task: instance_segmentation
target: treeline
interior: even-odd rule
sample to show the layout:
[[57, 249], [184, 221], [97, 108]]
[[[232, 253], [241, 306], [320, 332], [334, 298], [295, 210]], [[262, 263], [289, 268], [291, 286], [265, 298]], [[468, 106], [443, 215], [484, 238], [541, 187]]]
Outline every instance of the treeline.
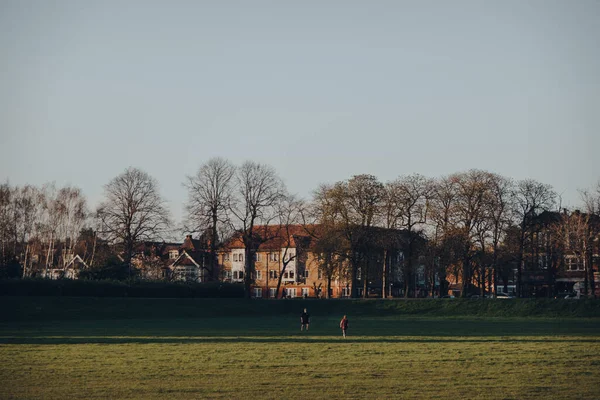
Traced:
[[[251, 161], [236, 166], [225, 159], [215, 158], [202, 165], [194, 176], [187, 176], [184, 183], [188, 191], [187, 214], [181, 226], [186, 233], [201, 235], [211, 255], [208, 269], [215, 280], [219, 244], [236, 232], [246, 247], [245, 290], [249, 297], [254, 269], [254, 254], [265, 239], [259, 230], [265, 225], [304, 225], [313, 238], [320, 268], [328, 279], [344, 278], [350, 281], [352, 296], [356, 298], [360, 285], [365, 296], [369, 274], [375, 267], [385, 297], [391, 281], [401, 281], [404, 296], [416, 296], [421, 290], [444, 293], [450, 282], [461, 282], [463, 296], [475, 286], [482, 294], [493, 292], [492, 282], [516, 282], [518, 295], [523, 295], [523, 270], [550, 270], [554, 275], [568, 267], [564, 262], [566, 254], [585, 270], [585, 292], [594, 293], [593, 268], [594, 239], [600, 234], [597, 219], [600, 214], [600, 180], [595, 188], [583, 190], [581, 212], [562, 209], [557, 195], [551, 186], [532, 180], [517, 181], [488, 171], [473, 170], [432, 178], [416, 174], [401, 176], [391, 182], [381, 182], [373, 175], [356, 175], [345, 181], [323, 184], [316, 188], [311, 199], [303, 200], [289, 194], [283, 182], [272, 167]], [[132, 278], [135, 272], [131, 262], [143, 240], [158, 240], [173, 232], [174, 226], [156, 180], [140, 169], [130, 168], [105, 185], [104, 201], [94, 210], [89, 210], [81, 190], [71, 187], [59, 188], [49, 185], [39, 188], [31, 186], [16, 187], [6, 183], [0, 186], [0, 230], [2, 275], [7, 276], [34, 276], [49, 268], [66, 264], [74, 254], [80, 255], [93, 272], [88, 277]], [[402, 264], [399, 277], [392, 276], [390, 257], [400, 255]], [[395, 237], [380, 232], [399, 232]]]

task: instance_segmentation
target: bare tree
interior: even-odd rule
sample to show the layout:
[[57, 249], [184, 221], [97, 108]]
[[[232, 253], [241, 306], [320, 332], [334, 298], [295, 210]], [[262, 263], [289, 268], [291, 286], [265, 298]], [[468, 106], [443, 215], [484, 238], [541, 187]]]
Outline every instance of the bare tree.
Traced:
[[479, 170], [471, 170], [464, 173], [455, 174], [450, 178], [456, 182], [457, 193], [457, 199], [455, 211], [458, 224], [458, 228], [463, 241], [462, 262], [462, 284], [461, 297], [467, 297], [469, 285], [472, 279], [471, 260], [477, 233], [477, 228], [485, 218], [485, 203], [488, 195], [490, 184], [490, 177], [487, 172]]
[[[490, 222], [492, 251], [492, 273], [488, 276], [489, 280], [489, 288], [493, 284], [497, 287], [496, 283], [498, 278], [497, 268], [499, 252], [499, 246], [505, 234], [513, 219], [512, 214], [514, 207], [513, 201], [514, 185], [512, 180], [496, 174], [490, 174], [490, 190], [488, 200], [486, 206], [487, 215]], [[495, 286], [492, 290], [496, 294]]]
[[160, 194], [156, 180], [145, 172], [135, 168], [130, 167], [126, 171], [109, 182], [105, 187], [105, 201], [98, 207], [97, 214], [101, 221], [101, 231], [108, 241], [122, 244], [125, 264], [128, 268], [130, 279], [132, 274], [131, 267], [131, 261], [135, 253], [136, 245], [145, 240], [154, 240], [166, 232], [170, 223], [169, 213]]
[[370, 248], [366, 244], [370, 241], [372, 232], [371, 228], [379, 222], [381, 205], [384, 198], [384, 186], [375, 176], [365, 174], [354, 176], [346, 182], [338, 183], [336, 188], [339, 199], [339, 204], [346, 237], [350, 245], [350, 267], [351, 297], [358, 297], [358, 275], [359, 263], [363, 261], [360, 266], [361, 278], [363, 285], [363, 297], [367, 297], [367, 287], [370, 255], [364, 253]]
[[585, 211], [590, 214], [594, 214], [595, 215], [600, 216], [600, 179], [596, 184], [595, 188], [591, 189], [580, 190], [580, 194], [585, 207]]
[[73, 251], [80, 232], [87, 216], [86, 207], [86, 200], [79, 188], [71, 187], [67, 186], [59, 190], [56, 198], [55, 211], [57, 214], [57, 219], [59, 223], [58, 228], [58, 235], [63, 241], [63, 256], [62, 254], [63, 268], [70, 261], [73, 255]]
[[229, 207], [232, 217], [233, 228], [240, 233], [241, 239], [245, 247], [245, 271], [244, 278], [245, 296], [250, 299], [252, 280], [255, 268], [255, 261], [254, 257], [260, 244], [270, 238], [259, 235], [257, 231], [257, 226], [261, 225], [265, 226], [272, 222], [277, 215], [278, 208], [277, 206], [285, 192], [285, 187], [273, 168], [266, 165], [248, 161], [238, 168], [235, 175], [235, 182], [237, 189], [232, 197]]
[[189, 232], [209, 233], [210, 258], [209, 263], [211, 279], [217, 278], [217, 251], [220, 239], [219, 230], [228, 223], [228, 207], [231, 203], [232, 197], [232, 186], [235, 168], [229, 161], [221, 158], [213, 158], [199, 168], [195, 176], [188, 176], [185, 185], [188, 190], [188, 201], [186, 206], [189, 216], [188, 220], [194, 224], [185, 228]]
[[592, 265], [593, 265], [594, 254], [600, 253], [600, 243], [594, 239], [600, 237], [600, 179], [594, 189], [581, 191], [581, 196], [584, 203], [585, 211], [588, 215], [588, 235], [591, 240], [590, 240], [586, 256], [586, 262], [589, 267], [587, 273], [591, 294], [595, 296], [596, 290], [596, 284]]
[[[304, 270], [298, 268], [301, 255], [305, 249], [302, 240], [299, 236], [294, 237], [294, 228], [301, 221], [301, 217], [304, 204], [293, 195], [282, 195], [281, 199], [276, 205], [276, 220], [278, 221], [277, 228], [277, 235], [281, 240], [282, 245], [281, 264], [282, 268], [279, 274], [277, 283], [276, 294], [279, 292], [283, 278], [289, 264], [296, 263], [296, 280], [299, 280], [298, 273], [304, 274]], [[304, 254], [301, 259], [305, 259]], [[295, 251], [291, 250], [295, 247]]]
[[405, 297], [408, 297], [410, 292], [416, 297], [416, 290], [413, 277], [414, 273], [415, 244], [419, 238], [419, 227], [422, 227], [427, 221], [432, 190], [432, 186], [429, 180], [423, 176], [418, 174], [414, 174], [400, 177], [394, 181], [386, 185], [386, 201], [384, 206], [386, 223], [386, 228], [400, 228], [405, 229], [408, 235], [407, 252], [405, 259], [406, 263], [404, 270]]
[[7, 182], [0, 185], [0, 238], [1, 254], [0, 265], [5, 266], [9, 261], [11, 257], [8, 255], [13, 253], [10, 250], [10, 245], [13, 236], [12, 232], [11, 215], [12, 192], [9, 184]]
[[436, 179], [432, 183], [432, 188], [430, 206], [430, 223], [433, 232], [430, 236], [430, 244], [434, 248], [432, 257], [434, 265], [436, 265], [439, 276], [440, 295], [443, 295], [447, 290], [447, 272], [449, 267], [455, 264], [456, 232], [455, 212], [457, 199], [457, 183], [450, 177], [444, 177]]
[[[533, 229], [535, 218], [541, 211], [546, 211], [550, 209], [554, 206], [556, 198], [556, 194], [550, 185], [543, 184], [534, 180], [529, 179], [527, 180], [519, 181], [515, 189], [514, 206], [514, 214], [517, 222], [520, 227], [519, 250], [517, 265], [517, 296], [523, 297], [522, 278], [522, 274], [526, 241], [529, 234], [529, 242], [533, 243], [534, 230]], [[531, 257], [534, 258], [534, 251], [531, 251]], [[531, 262], [533, 265], [533, 258]]]

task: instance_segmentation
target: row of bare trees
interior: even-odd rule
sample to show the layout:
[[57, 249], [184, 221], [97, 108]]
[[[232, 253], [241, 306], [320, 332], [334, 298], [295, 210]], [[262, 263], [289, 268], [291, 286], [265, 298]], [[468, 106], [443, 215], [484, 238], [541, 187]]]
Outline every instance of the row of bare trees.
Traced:
[[[375, 233], [371, 226], [402, 230], [404, 235], [402, 278], [405, 296], [415, 296], [417, 290], [415, 277], [417, 264], [425, 268], [424, 274], [429, 280], [427, 287], [434, 293], [437, 282], [439, 293], [447, 293], [446, 283], [453, 280], [461, 283], [461, 295], [466, 296], [477, 287], [482, 294], [494, 292], [493, 282], [503, 281], [506, 287], [512, 269], [516, 269], [517, 294], [523, 295], [523, 266], [539, 269], [539, 260], [524, 262], [541, 250], [536, 242], [539, 231], [538, 218], [546, 213], [560, 211], [559, 198], [550, 186], [533, 180], [515, 181], [497, 174], [479, 170], [472, 170], [432, 179], [416, 174], [403, 176], [384, 184], [371, 175], [357, 175], [346, 181], [320, 186], [315, 193], [312, 205], [314, 219], [338, 235], [336, 240], [329, 234], [325, 243], [346, 242], [342, 256], [347, 256], [348, 273], [352, 286], [352, 295], [356, 296], [358, 286], [357, 273], [361, 272], [362, 293], [366, 296], [369, 248], [384, 254], [381, 273], [383, 297], [388, 289], [388, 255], [398, 244], [385, 235], [377, 234], [378, 238], [388, 242], [375, 245], [365, 232]], [[555, 249], [559, 249], [563, 255], [575, 251], [575, 244], [588, 247], [578, 252], [587, 254], [586, 280], [593, 281], [592, 264], [592, 239], [598, 237], [598, 226], [592, 222], [598, 215], [599, 186], [593, 191], [583, 191], [586, 213], [580, 213], [579, 226], [574, 228], [572, 213], [564, 214], [552, 225]], [[340, 248], [323, 253], [323, 268], [329, 271], [340, 257]], [[421, 238], [428, 238], [427, 246], [417, 246]], [[365, 255], [364, 243], [370, 241]], [[586, 283], [586, 292], [593, 287]], [[564, 241], [570, 235], [577, 238]]]
[[[0, 186], [0, 242], [1, 252], [0, 264], [6, 266], [18, 260], [24, 276], [31, 275], [34, 262], [40, 264], [45, 270], [57, 262], [64, 263], [69, 262], [65, 254], [72, 253], [76, 242], [72, 239], [77, 237], [86, 220], [86, 199], [78, 188], [68, 186], [61, 188], [57, 188], [53, 185], [46, 185], [40, 188], [29, 185], [12, 187], [7, 182]], [[40, 252], [44, 248], [44, 256], [40, 261]]]
[[[351, 294], [356, 297], [360, 283], [365, 294], [370, 274], [376, 273], [382, 281], [383, 297], [389, 292], [391, 257], [402, 260], [401, 278], [404, 296], [415, 296], [417, 292], [417, 274], [426, 276], [428, 290], [445, 293], [449, 281], [461, 282], [463, 296], [475, 285], [483, 292], [492, 290], [492, 282], [507, 280], [511, 264], [517, 271], [517, 291], [521, 292], [523, 265], [534, 265], [535, 252], [532, 244], [539, 242], [539, 216], [548, 211], [560, 211], [560, 201], [551, 187], [533, 180], [516, 181], [487, 171], [471, 170], [437, 178], [428, 178], [418, 174], [406, 175], [385, 183], [370, 175], [356, 175], [345, 181], [320, 185], [309, 201], [300, 201], [288, 193], [282, 180], [271, 166], [249, 161], [237, 166], [222, 158], [214, 158], [203, 164], [193, 176], [188, 176], [184, 184], [188, 191], [187, 212], [183, 228], [186, 232], [205, 235], [211, 255], [208, 270], [216, 280], [218, 248], [226, 237], [237, 234], [245, 246], [245, 285], [248, 296], [252, 284], [255, 254], [262, 243], [271, 239], [269, 235], [302, 223], [312, 237], [320, 268], [328, 280], [343, 277], [351, 281]], [[117, 246], [129, 270], [138, 245], [144, 240], [156, 240], [173, 232], [169, 209], [159, 191], [158, 182], [144, 171], [130, 167], [105, 185], [105, 199], [94, 212], [88, 212], [82, 191], [73, 187], [57, 188], [53, 185], [13, 187], [6, 183], [0, 186], [0, 233], [2, 266], [17, 260], [26, 276], [33, 274], [34, 253], [43, 248], [46, 253], [43, 269], [52, 266], [58, 245], [64, 254], [72, 253], [83, 227], [91, 227], [92, 237], [87, 262], [93, 264], [96, 237]], [[597, 232], [591, 216], [599, 216], [600, 186], [582, 193], [585, 220], [578, 227], [565, 218], [554, 230], [552, 245], [563, 253], [572, 252], [581, 239], [563, 239], [573, 236], [572, 232], [584, 232], [588, 239], [584, 252], [591, 269], [592, 238]], [[373, 265], [381, 265], [381, 271], [373, 272]], [[272, 225], [280, 226], [278, 230], [265, 229]], [[586, 273], [586, 279], [593, 280], [593, 274]], [[401, 236], [389, 232], [403, 232]]]

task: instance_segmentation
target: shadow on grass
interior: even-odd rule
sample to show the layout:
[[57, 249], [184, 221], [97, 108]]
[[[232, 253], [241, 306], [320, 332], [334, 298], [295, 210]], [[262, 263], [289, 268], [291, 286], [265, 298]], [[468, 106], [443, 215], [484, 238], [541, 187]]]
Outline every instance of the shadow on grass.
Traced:
[[303, 343], [308, 344], [383, 343], [391, 344], [396, 343], [492, 343], [496, 342], [513, 343], [600, 343], [600, 338], [595, 339], [571, 338], [531, 338], [517, 337], [475, 338], [441, 338], [437, 337], [425, 338], [354, 337], [349, 337], [345, 339], [338, 337], [307, 337], [303, 338], [295, 337], [281, 337], [277, 338], [271, 337], [43, 337], [0, 337], [0, 344], [56, 345], [103, 344], [107, 345], [132, 344], [196, 344], [233, 343], [237, 344], [250, 343]]

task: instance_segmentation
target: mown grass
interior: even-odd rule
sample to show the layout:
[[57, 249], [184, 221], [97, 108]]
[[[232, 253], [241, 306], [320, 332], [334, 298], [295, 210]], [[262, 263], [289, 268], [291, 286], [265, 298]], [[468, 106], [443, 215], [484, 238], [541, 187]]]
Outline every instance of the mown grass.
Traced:
[[[167, 311], [174, 303], [157, 300], [155, 313], [132, 313], [137, 309], [146, 309], [148, 303], [122, 299], [120, 305], [106, 298], [92, 303], [80, 303], [76, 300], [2, 298], [3, 318], [0, 325], [0, 398], [48, 399], [91, 398], [155, 399], [159, 398], [266, 399], [444, 398], [521, 399], [600, 399], [600, 319], [592, 314], [585, 318], [551, 317], [542, 311], [543, 318], [521, 317], [487, 317], [466, 311], [461, 316], [403, 313], [403, 305], [389, 306], [387, 312], [373, 312], [372, 303], [366, 302], [265, 302], [258, 306], [241, 301], [222, 304], [219, 315], [213, 308], [193, 311], [194, 307], [216, 305], [208, 301], [176, 303], [187, 310]], [[305, 305], [313, 315], [310, 332], [299, 332], [299, 314]], [[350, 317], [349, 338], [342, 339], [338, 325], [341, 310]], [[5, 309], [18, 303], [25, 312], [20, 318]], [[114, 319], [105, 313], [112, 309]], [[413, 310], [420, 306], [405, 305]]]

